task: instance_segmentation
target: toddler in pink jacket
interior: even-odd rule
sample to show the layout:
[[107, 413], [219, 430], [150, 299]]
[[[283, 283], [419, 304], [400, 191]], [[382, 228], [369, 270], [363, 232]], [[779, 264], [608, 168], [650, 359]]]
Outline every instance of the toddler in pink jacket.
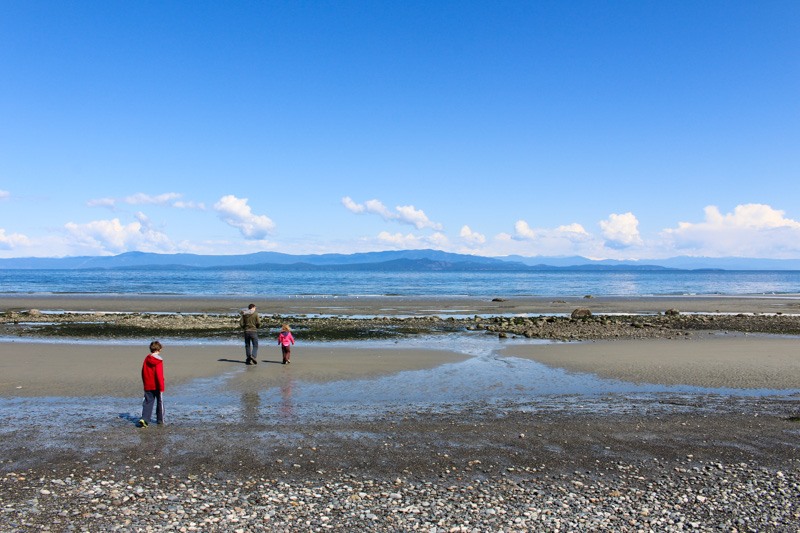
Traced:
[[278, 343], [281, 347], [283, 360], [282, 364], [290, 364], [291, 347], [295, 342], [295, 340], [288, 325], [284, 324], [278, 337]]

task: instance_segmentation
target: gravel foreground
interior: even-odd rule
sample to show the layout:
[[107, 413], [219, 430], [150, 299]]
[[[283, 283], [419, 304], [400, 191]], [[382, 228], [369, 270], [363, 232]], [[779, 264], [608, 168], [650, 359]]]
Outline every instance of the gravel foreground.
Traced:
[[800, 399], [692, 400], [662, 398], [645, 401], [628, 400], [605, 414], [590, 406], [539, 410], [535, 404], [507, 409], [485, 406], [434, 413], [399, 414], [372, 420], [337, 419], [303, 423], [255, 421], [193, 427], [85, 428], [64, 446], [50, 447], [36, 440], [35, 430], [4, 438], [0, 524], [4, 531], [467, 531], [800, 531]]

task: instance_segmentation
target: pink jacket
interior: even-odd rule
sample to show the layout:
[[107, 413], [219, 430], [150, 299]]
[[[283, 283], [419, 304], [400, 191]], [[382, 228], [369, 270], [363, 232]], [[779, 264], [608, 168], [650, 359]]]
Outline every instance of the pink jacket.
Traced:
[[278, 337], [278, 344], [284, 346], [288, 346], [295, 343], [295, 341], [291, 332], [281, 332]]

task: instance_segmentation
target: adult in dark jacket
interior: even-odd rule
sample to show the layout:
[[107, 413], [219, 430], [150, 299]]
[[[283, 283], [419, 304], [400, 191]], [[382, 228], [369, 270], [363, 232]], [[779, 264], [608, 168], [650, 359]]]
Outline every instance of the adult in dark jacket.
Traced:
[[242, 312], [240, 320], [240, 326], [244, 331], [244, 337], [246, 357], [246, 365], [258, 364], [257, 358], [258, 344], [258, 335], [257, 330], [260, 326], [260, 321], [255, 304], [249, 304], [248, 308]]

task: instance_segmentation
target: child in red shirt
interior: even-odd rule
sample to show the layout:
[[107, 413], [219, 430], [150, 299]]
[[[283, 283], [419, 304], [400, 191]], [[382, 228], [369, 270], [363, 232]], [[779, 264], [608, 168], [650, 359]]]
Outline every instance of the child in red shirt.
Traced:
[[147, 355], [143, 362], [141, 374], [143, 383], [144, 393], [144, 399], [141, 419], [139, 421], [138, 426], [144, 428], [148, 426], [150, 422], [154, 404], [156, 408], [156, 416], [157, 424], [164, 424], [164, 416], [163, 395], [165, 384], [163, 370], [163, 360], [160, 354], [163, 345], [158, 341], [152, 341], [149, 347], [151, 353]]

